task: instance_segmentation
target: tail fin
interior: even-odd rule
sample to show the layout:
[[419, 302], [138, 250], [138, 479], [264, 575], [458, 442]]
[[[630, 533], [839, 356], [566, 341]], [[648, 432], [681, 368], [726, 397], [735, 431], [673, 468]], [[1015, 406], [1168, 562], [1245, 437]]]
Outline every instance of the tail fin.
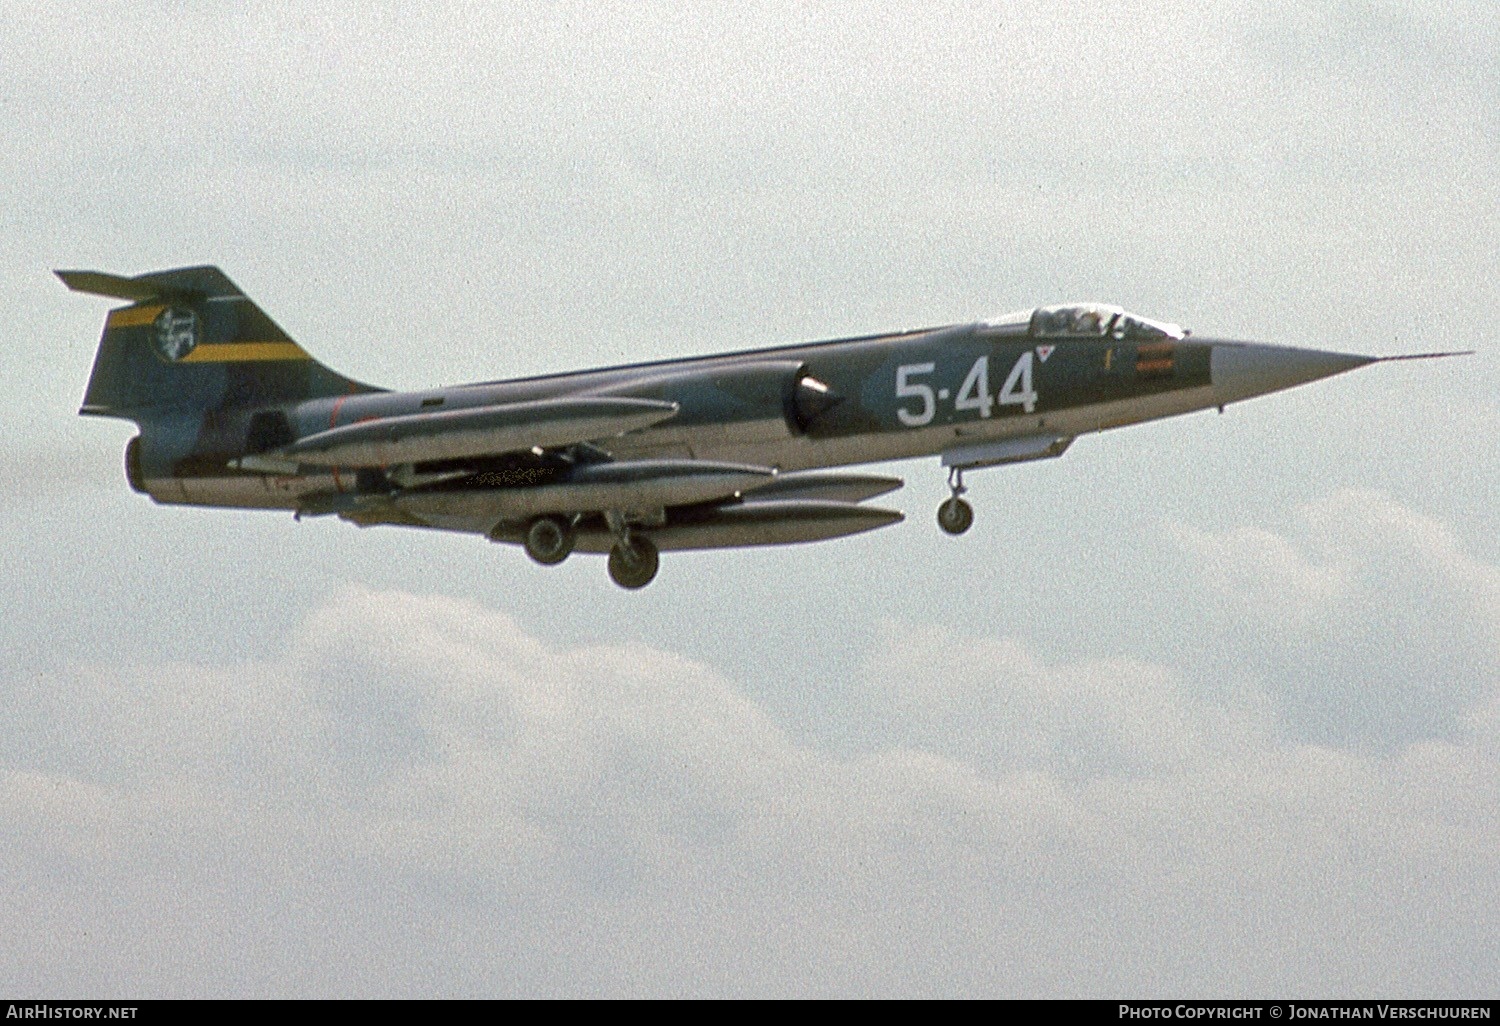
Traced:
[[252, 302], [217, 267], [203, 266], [152, 273], [130, 278], [95, 271], [56, 271], [59, 277], [71, 290], [132, 301], [109, 312], [80, 414], [134, 419], [175, 411], [210, 410], [236, 406], [274, 406], [322, 397], [381, 390], [345, 378], [314, 360]]

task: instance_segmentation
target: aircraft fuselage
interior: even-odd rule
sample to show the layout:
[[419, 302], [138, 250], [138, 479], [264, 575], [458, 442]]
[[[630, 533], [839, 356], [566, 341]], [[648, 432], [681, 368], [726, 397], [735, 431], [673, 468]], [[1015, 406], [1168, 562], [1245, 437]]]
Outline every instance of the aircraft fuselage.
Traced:
[[1369, 357], [1202, 338], [1111, 306], [1080, 304], [1038, 308], [991, 321], [411, 392], [390, 392], [347, 379], [311, 358], [214, 267], [198, 267], [125, 278], [96, 272], [58, 272], [71, 289], [132, 300], [109, 314], [82, 413], [133, 419], [142, 430], [126, 451], [131, 485], [162, 503], [294, 510], [299, 516], [335, 514], [361, 526], [392, 524], [468, 532], [523, 545], [537, 562], [556, 563], [575, 550], [609, 552], [611, 573], [625, 587], [638, 587], [654, 577], [658, 549], [794, 543], [843, 536], [898, 522], [901, 514], [861, 504], [902, 484], [895, 478], [810, 471], [936, 455], [949, 467], [952, 496], [939, 510], [939, 524], [952, 535], [967, 531], [974, 513], [962, 496], [964, 471], [1061, 455], [1077, 436], [1240, 401], [1375, 362]]
[[[971, 324], [917, 332], [429, 390], [326, 397], [291, 404], [284, 410], [295, 438], [361, 422], [597, 393], [678, 403], [679, 411], [669, 421], [612, 439], [608, 451], [618, 459], [666, 458], [742, 462], [789, 472], [922, 457], [994, 440], [1040, 434], [1079, 435], [1218, 406], [1244, 397], [1212, 380], [1215, 349], [1243, 344], [1203, 340], [1137, 343], [1121, 339], [1057, 340], [1047, 345]], [[257, 406], [205, 422], [201, 416], [165, 417], [156, 426], [158, 443], [142, 455], [143, 488], [160, 502], [295, 509], [303, 496], [360, 491], [360, 469], [332, 467], [272, 476], [232, 470], [229, 462], [245, 455], [251, 419], [267, 411]], [[795, 381], [807, 376], [825, 384], [841, 401], [801, 425], [786, 396]], [[489, 473], [499, 487], [535, 484], [547, 463], [538, 460], [529, 479], [522, 472], [531, 461], [513, 458]]]

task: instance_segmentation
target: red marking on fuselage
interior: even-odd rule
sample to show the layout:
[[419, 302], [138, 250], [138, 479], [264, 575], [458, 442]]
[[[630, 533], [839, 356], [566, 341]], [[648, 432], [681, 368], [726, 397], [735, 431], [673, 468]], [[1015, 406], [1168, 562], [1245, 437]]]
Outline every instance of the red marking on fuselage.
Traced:
[[[344, 403], [349, 396], [345, 395], [335, 398], [331, 410], [329, 424], [329, 429], [336, 427], [339, 414]], [[336, 489], [340, 493], [345, 492], [338, 466], [333, 466], [331, 470]], [[351, 424], [358, 424], [380, 419], [376, 414], [354, 419]]]
[[[330, 416], [329, 429], [335, 428], [338, 415], [341, 407], [347, 398], [347, 396], [340, 396], [334, 400]], [[332, 474], [337, 492], [343, 493], [344, 491], [338, 467], [334, 466], [332, 469]]]

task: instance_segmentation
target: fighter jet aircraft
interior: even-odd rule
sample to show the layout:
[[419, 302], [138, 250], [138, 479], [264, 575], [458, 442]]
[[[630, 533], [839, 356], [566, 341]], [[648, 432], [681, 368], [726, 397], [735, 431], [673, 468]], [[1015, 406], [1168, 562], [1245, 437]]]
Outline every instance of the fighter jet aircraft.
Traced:
[[1225, 405], [1389, 359], [1194, 337], [1183, 328], [1096, 303], [1045, 306], [988, 320], [828, 341], [410, 392], [393, 392], [348, 379], [315, 361], [215, 267], [202, 266], [125, 277], [93, 271], [55, 272], [74, 291], [129, 301], [108, 313], [81, 414], [130, 419], [140, 427], [124, 454], [128, 483], [160, 503], [291, 510], [297, 517], [334, 515], [360, 526], [388, 524], [466, 532], [522, 547], [539, 564], [558, 564], [575, 551], [607, 554], [611, 579], [628, 590], [648, 585], [658, 571], [660, 551], [796, 543], [847, 536], [900, 522], [902, 514], [863, 503], [902, 486], [898, 478], [818, 469], [936, 455], [947, 469], [951, 495], [937, 510], [940, 529], [954, 536], [969, 530], [975, 514], [963, 497], [965, 471], [1060, 456], [1079, 435]]

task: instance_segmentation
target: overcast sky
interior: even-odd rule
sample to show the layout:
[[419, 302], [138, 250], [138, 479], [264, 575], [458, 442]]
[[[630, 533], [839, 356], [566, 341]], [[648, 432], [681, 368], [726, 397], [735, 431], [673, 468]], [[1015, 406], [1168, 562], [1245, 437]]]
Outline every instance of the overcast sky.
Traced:
[[[0, 2], [0, 305], [13, 329], [0, 375], [0, 709], [0, 993], [47, 996], [480, 995], [1492, 996], [1500, 970], [1500, 348], [1500, 17], [1488, 0], [1001, 4], [302, 4], [127, 2], [43, 6]], [[651, 588], [627, 595], [587, 556], [549, 570], [482, 540], [279, 515], [158, 507], [127, 489], [120, 457], [133, 425], [75, 417], [107, 302], [66, 293], [52, 267], [131, 273], [215, 262], [320, 360], [363, 381], [410, 388], [981, 318], [1038, 303], [1098, 298], [1208, 334], [1377, 354], [1474, 347], [1467, 361], [1384, 365], [1228, 409], [1080, 439], [1062, 460], [971, 475], [976, 527], [955, 541], [933, 523], [944, 480], [936, 459], [879, 467], [907, 478], [904, 525], [815, 547], [669, 555]]]

